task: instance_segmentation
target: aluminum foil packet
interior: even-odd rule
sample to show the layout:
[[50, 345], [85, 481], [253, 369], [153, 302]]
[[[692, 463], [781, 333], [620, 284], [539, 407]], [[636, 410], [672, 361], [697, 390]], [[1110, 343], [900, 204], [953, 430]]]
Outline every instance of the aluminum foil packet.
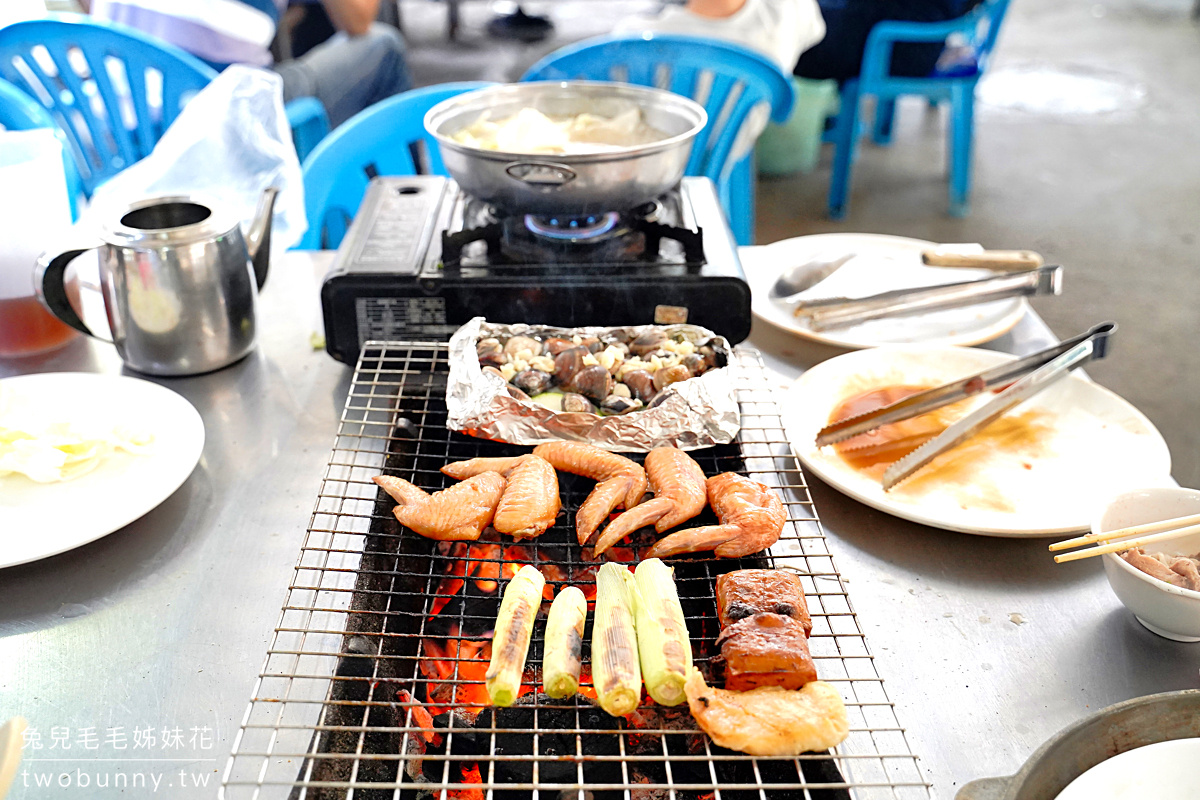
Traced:
[[[564, 328], [542, 325], [490, 323], [480, 316], [461, 327], [449, 341], [449, 376], [447, 392], [448, 427], [478, 437], [522, 445], [532, 445], [561, 440], [585, 442], [614, 452], [644, 452], [663, 445], [688, 450], [732, 442], [740, 427], [740, 415], [729, 363], [733, 351], [727, 340], [702, 327], [689, 324]], [[696, 345], [709, 343], [718, 354], [719, 366], [700, 375], [665, 386], [653, 406], [619, 415], [555, 411], [534, 401], [514, 397], [502, 376], [482, 370], [475, 347], [481, 339], [526, 336], [537, 338], [584, 336], [634, 338], [651, 329], [660, 329], [670, 337], [681, 335]]]

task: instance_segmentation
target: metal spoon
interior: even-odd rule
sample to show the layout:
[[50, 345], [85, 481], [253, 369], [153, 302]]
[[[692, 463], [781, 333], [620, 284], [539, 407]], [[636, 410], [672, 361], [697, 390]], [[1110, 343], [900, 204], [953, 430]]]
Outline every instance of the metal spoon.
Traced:
[[809, 289], [830, 276], [857, 254], [852, 252], [831, 256], [821, 253], [814, 259], [788, 269], [779, 277], [768, 293], [772, 300], [784, 300]]

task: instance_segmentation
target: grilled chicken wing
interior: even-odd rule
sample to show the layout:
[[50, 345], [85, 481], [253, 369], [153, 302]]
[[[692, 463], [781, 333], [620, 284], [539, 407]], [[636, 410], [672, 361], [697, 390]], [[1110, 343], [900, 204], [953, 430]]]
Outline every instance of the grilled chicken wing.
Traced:
[[629, 509], [637, 505], [646, 491], [647, 479], [644, 469], [632, 460], [585, 443], [571, 442], [554, 442], [537, 446], [532, 453], [548, 461], [556, 468], [565, 472], [592, 478], [601, 482], [617, 477], [628, 477], [631, 482], [624, 498], [624, 506]]
[[573, 442], [554, 442], [540, 445], [534, 449], [534, 453], [562, 471], [595, 479], [599, 482], [577, 511], [576, 520], [577, 537], [581, 546], [585, 545], [612, 511], [623, 504], [625, 508], [632, 508], [639, 503], [647, 488], [647, 475], [642, 467], [628, 458], [586, 444]]
[[437, 540], [476, 540], [493, 520], [506, 484], [505, 479], [497, 473], [487, 472], [474, 477], [431, 495], [406, 480], [389, 476], [377, 476], [372, 479], [398, 502], [393, 512], [399, 522], [422, 536]]
[[679, 531], [659, 540], [645, 557], [663, 558], [683, 553], [713, 549], [718, 557], [740, 557], [760, 551], [774, 544], [781, 534], [786, 517], [782, 503], [773, 491], [766, 486], [734, 473], [725, 473], [707, 479], [707, 498], [721, 524]]
[[828, 750], [845, 740], [849, 731], [849, 722], [843, 700], [835, 688], [824, 681], [812, 681], [797, 691], [771, 686], [740, 692], [707, 687], [698, 669], [693, 668], [685, 685], [690, 711], [701, 728], [720, 746], [752, 755], [776, 757], [798, 755], [805, 752]]
[[482, 457], [447, 464], [440, 469], [442, 473], [457, 480], [463, 480], [487, 472], [494, 472], [503, 474], [513, 467], [520, 460], [527, 456], [514, 456], [512, 457]]
[[645, 467], [650, 488], [655, 494], [654, 498], [623, 513], [610, 524], [596, 542], [595, 551], [599, 555], [634, 531], [651, 524], [661, 533], [699, 514], [705, 506], [707, 497], [705, 477], [701, 467], [685, 452], [671, 446], [652, 449], [646, 456]]
[[554, 467], [543, 459], [535, 455], [520, 456], [503, 474], [507, 482], [496, 511], [493, 527], [500, 533], [510, 535], [517, 539], [538, 537], [553, 524], [561, 507], [557, 477]]
[[586, 546], [608, 515], [619, 505], [626, 496], [631, 479], [627, 476], [620, 476], [598, 483], [579, 508], [576, 515], [576, 523], [577, 535], [580, 546]]

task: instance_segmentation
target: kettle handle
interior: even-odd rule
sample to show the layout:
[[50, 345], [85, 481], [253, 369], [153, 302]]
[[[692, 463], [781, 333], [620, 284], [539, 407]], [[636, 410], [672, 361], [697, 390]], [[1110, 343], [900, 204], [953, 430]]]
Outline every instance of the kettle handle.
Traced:
[[98, 338], [81, 319], [71, 305], [66, 291], [64, 279], [65, 271], [70, 262], [81, 254], [99, 247], [100, 243], [86, 247], [68, 250], [48, 259], [49, 253], [44, 253], [39, 258], [35, 274], [34, 287], [39, 300], [51, 313], [63, 322], [75, 329], [94, 338]]

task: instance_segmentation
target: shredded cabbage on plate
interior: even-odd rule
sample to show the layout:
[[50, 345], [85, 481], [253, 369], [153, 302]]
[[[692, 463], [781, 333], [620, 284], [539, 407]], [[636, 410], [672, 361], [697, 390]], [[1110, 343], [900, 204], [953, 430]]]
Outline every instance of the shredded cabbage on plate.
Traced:
[[36, 482], [47, 483], [71, 480], [90, 472], [115, 450], [143, 456], [152, 450], [154, 434], [130, 425], [96, 420], [65, 422], [46, 418], [35, 409], [18, 407], [11, 397], [5, 397], [0, 405], [0, 478], [15, 474], [21, 474]]

